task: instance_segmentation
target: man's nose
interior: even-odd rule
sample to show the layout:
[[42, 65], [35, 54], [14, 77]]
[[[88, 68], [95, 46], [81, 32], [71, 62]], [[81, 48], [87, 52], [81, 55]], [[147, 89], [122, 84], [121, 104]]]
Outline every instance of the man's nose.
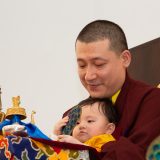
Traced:
[[90, 81], [95, 79], [96, 77], [96, 73], [94, 68], [93, 67], [89, 67], [89, 65], [86, 69], [85, 78], [86, 81]]

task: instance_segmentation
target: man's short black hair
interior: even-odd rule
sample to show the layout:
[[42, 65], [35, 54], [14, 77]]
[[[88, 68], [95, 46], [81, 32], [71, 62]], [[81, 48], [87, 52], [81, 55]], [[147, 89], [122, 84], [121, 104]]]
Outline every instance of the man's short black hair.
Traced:
[[95, 42], [101, 40], [103, 40], [108, 39], [110, 43], [110, 49], [118, 53], [120, 53], [124, 51], [124, 50], [128, 50], [128, 46], [125, 34], [121, 27], [115, 23], [110, 21], [104, 20], [96, 20], [86, 25], [80, 32], [76, 40], [76, 42], [78, 41], [86, 43]]

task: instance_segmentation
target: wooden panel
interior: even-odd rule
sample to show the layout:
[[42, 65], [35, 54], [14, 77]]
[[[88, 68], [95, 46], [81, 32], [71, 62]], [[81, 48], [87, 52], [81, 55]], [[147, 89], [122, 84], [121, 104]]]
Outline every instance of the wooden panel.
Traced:
[[130, 49], [132, 56], [132, 61], [130, 66], [128, 69], [129, 74], [135, 79], [139, 80], [144, 81], [154, 86], [158, 85], [160, 82], [160, 38], [158, 38], [140, 45]]

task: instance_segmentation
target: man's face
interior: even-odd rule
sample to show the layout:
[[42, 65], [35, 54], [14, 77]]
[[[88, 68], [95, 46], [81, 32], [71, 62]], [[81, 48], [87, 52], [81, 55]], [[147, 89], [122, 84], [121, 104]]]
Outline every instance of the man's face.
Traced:
[[129, 64], [125, 61], [128, 57], [125, 56], [125, 53], [120, 53], [118, 54], [110, 49], [110, 44], [109, 40], [105, 39], [107, 40], [102, 40], [94, 42], [88, 43], [77, 41], [76, 46], [76, 52], [78, 67], [78, 71], [80, 79], [83, 85], [87, 90], [89, 93], [91, 97], [102, 98], [106, 97], [110, 97], [119, 90], [122, 86], [125, 80], [126, 68]]

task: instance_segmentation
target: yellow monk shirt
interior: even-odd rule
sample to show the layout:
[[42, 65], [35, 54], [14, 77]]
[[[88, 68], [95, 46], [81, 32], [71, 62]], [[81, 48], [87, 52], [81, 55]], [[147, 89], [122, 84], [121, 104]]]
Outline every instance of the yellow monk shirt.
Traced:
[[118, 90], [111, 98], [113, 104], [115, 104], [116, 101], [119, 94], [121, 90]]
[[101, 151], [101, 147], [106, 143], [111, 141], [115, 141], [115, 139], [112, 135], [108, 134], [103, 134], [101, 135], [95, 136], [90, 139], [83, 144], [85, 144], [94, 148], [99, 152]]

